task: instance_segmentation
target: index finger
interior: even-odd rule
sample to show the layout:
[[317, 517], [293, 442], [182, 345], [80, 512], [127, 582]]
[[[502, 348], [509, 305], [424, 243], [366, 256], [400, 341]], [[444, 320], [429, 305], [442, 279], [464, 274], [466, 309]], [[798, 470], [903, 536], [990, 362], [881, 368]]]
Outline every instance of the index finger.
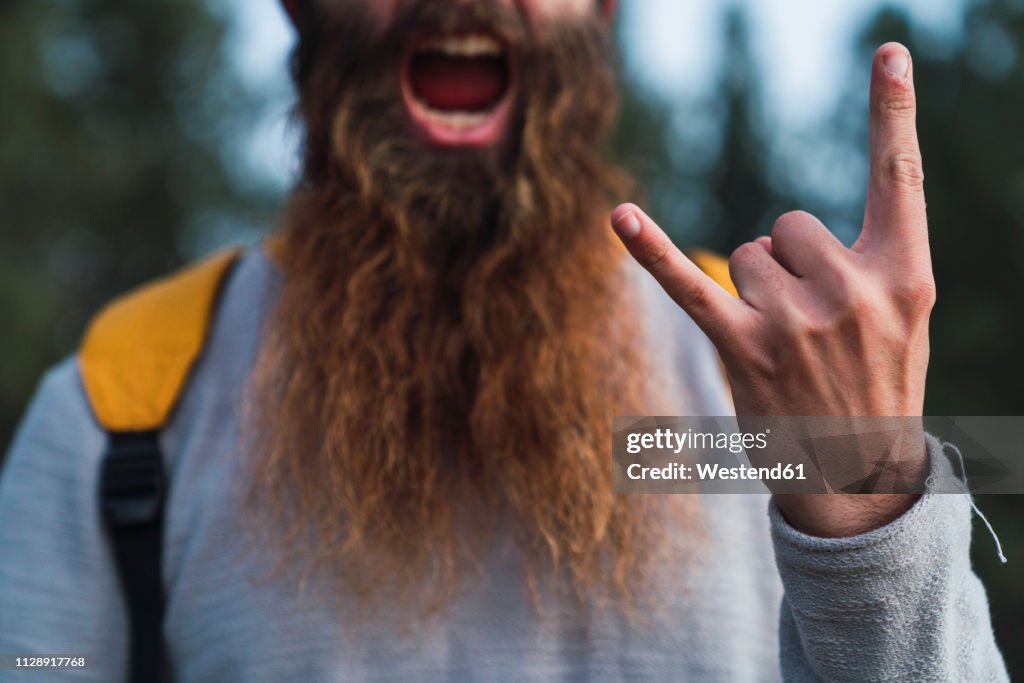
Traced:
[[872, 68], [871, 94], [870, 175], [863, 231], [856, 247], [868, 250], [895, 243], [905, 246], [927, 244], [927, 222], [925, 209], [923, 168], [916, 127], [916, 99], [913, 80], [913, 66], [909, 51], [900, 43], [886, 43], [876, 52]]
[[660, 227], [634, 204], [624, 204], [615, 209], [611, 218], [613, 227], [629, 252], [659, 283], [669, 296], [690, 315], [695, 322], [721, 351], [723, 343], [728, 343], [729, 333], [735, 331], [746, 315], [745, 304], [735, 298], [715, 282], [678, 249]]

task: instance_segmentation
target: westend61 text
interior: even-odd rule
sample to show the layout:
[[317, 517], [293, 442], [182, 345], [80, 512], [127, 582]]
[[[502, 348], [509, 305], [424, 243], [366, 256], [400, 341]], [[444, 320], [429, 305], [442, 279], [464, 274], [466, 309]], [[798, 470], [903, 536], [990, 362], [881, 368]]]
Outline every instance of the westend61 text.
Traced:
[[717, 464], [697, 464], [690, 466], [677, 463], [672, 463], [663, 467], [644, 467], [639, 464], [632, 464], [627, 469], [627, 476], [633, 480], [699, 480], [703, 481], [722, 480], [759, 480], [766, 481], [805, 480], [804, 464], [778, 464], [772, 467], [753, 467], [743, 464], [733, 467], [723, 467]]

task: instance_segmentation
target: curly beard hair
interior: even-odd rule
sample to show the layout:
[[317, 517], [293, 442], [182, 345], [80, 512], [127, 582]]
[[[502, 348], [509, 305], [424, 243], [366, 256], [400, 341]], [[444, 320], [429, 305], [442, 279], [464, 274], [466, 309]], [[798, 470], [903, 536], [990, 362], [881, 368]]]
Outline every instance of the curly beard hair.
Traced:
[[[597, 151], [614, 117], [615, 90], [607, 29], [595, 19], [531, 29], [496, 2], [459, 6], [445, 0], [421, 3], [381, 39], [354, 17], [320, 16], [305, 27], [292, 64], [305, 129], [304, 168], [273, 253], [285, 276], [252, 377], [247, 433], [255, 455], [250, 504], [254, 517], [282, 551], [282, 569], [330, 577], [328, 585], [366, 609], [390, 599], [429, 615], [453, 599], [467, 573], [479, 568], [496, 538], [512, 536], [520, 553], [529, 594], [552, 588], [589, 604], [604, 595], [629, 610], [638, 604], [640, 587], [662, 548], [664, 505], [655, 508], [648, 497], [614, 496], [611, 484], [611, 416], [642, 413], [648, 399], [638, 329], [626, 303], [622, 251], [612, 240], [605, 218], [609, 202], [622, 190], [625, 176], [600, 161]], [[460, 23], [488, 26], [517, 48], [520, 110], [507, 141], [491, 149], [432, 150], [411, 131], [399, 90], [399, 56], [412, 31], [456, 28]]]

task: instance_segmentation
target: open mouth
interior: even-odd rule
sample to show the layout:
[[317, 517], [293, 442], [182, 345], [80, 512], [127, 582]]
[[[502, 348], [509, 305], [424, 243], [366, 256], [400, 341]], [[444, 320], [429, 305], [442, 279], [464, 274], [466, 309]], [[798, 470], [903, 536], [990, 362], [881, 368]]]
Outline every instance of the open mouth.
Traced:
[[413, 122], [430, 141], [443, 146], [476, 146], [492, 144], [504, 135], [512, 106], [515, 78], [507, 47], [498, 38], [486, 33], [462, 33], [455, 35], [432, 36], [416, 42], [405, 60], [402, 77], [403, 96]]

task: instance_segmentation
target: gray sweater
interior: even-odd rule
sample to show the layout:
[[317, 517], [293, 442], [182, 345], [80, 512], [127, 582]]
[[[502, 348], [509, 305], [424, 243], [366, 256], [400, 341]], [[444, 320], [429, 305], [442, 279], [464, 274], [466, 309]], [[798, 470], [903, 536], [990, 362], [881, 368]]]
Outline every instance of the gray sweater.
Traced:
[[[698, 502], [704, 531], [696, 559], [684, 567], [666, 567], [662, 621], [638, 626], [597, 608], [568, 616], [553, 608], [541, 619], [524, 593], [514, 546], [498, 542], [483, 571], [440, 618], [403, 636], [384, 620], [344, 629], [355, 620], [346, 608], [329, 607], [304, 586], [282, 579], [268, 580], [272, 555], [248, 549], [233, 500], [237, 471], [246, 454], [239, 446], [239, 398], [258, 345], [260, 325], [279, 278], [259, 249], [247, 254], [227, 285], [206, 349], [162, 441], [170, 483], [163, 570], [167, 601], [164, 631], [176, 676], [182, 681], [419, 681], [626, 680], [769, 681], [773, 680], [1002, 681], [1008, 677], [993, 638], [985, 592], [969, 565], [970, 509], [967, 496], [925, 494], [911, 510], [890, 525], [857, 537], [827, 540], [807, 536], [789, 526], [766, 495], [707, 495]], [[90, 670], [65, 675], [103, 681], [122, 680], [126, 669], [126, 616], [108, 543], [100, 526], [96, 481], [105, 439], [87, 404], [73, 357], [47, 373], [18, 432], [0, 480], [0, 653], [73, 653], [90, 655]], [[637, 300], [646, 312], [651, 351], [674, 386], [671, 400], [651, 414], [722, 415], [732, 412], [713, 348], [688, 318], [638, 269]], [[38, 673], [4, 671], [3, 680], [42, 681]]]

